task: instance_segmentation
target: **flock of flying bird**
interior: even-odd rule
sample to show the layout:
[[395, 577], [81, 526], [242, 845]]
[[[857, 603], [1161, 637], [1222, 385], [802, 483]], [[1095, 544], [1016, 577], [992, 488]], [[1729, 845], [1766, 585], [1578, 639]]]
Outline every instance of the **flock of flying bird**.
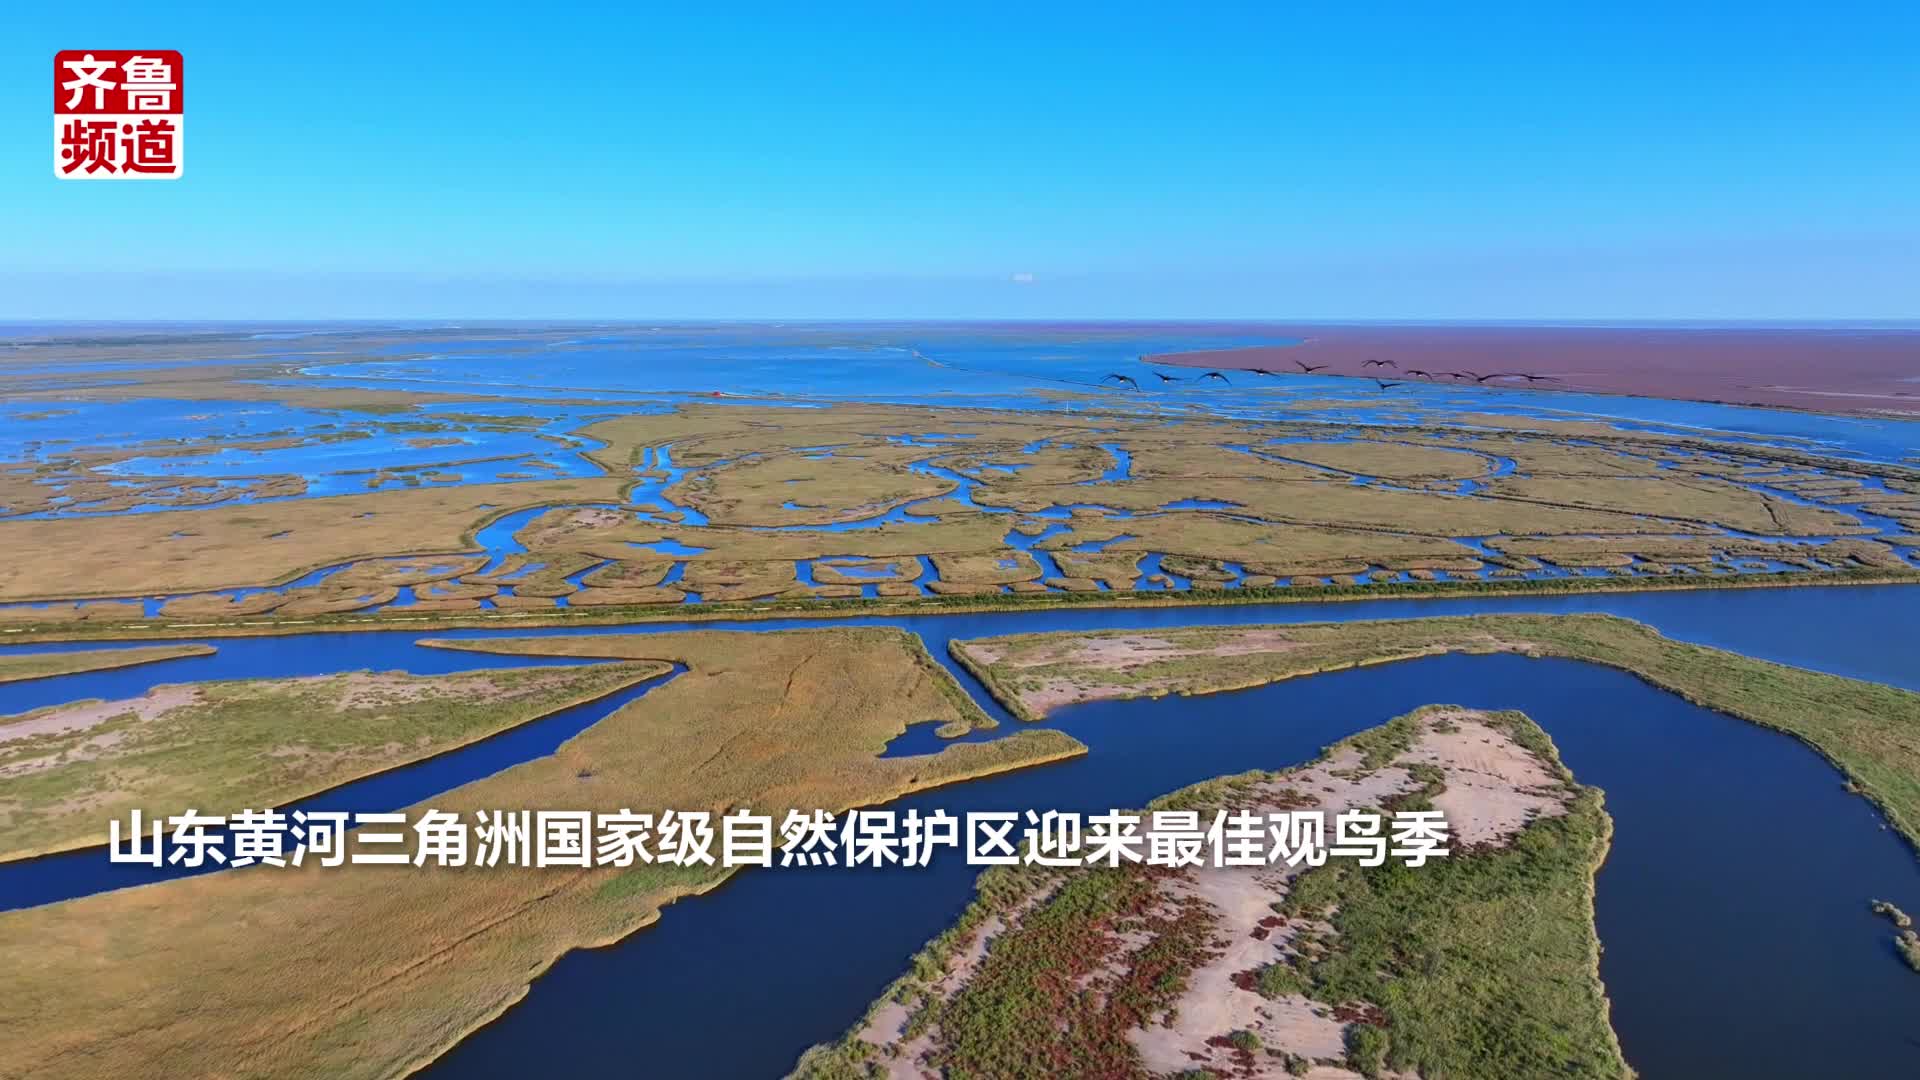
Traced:
[[[1390, 368], [1405, 375], [1433, 381], [1448, 379], [1484, 384], [1501, 379], [1525, 379], [1529, 384], [1548, 381], [1558, 381], [1554, 377], [1524, 372], [1502, 372], [1483, 374], [1471, 371], [1441, 371], [1431, 372], [1419, 369], [1407, 369], [1401, 373], [1396, 362], [1390, 359], [1368, 359], [1361, 364], [1363, 368]], [[1110, 373], [1102, 378], [1102, 382], [1110, 381], [1139, 390], [1139, 384], [1133, 377], [1119, 373]], [[1213, 379], [1231, 385], [1231, 380], [1220, 371], [1209, 371], [1193, 378], [1197, 383]], [[1303, 361], [1294, 360], [1302, 374], [1310, 374], [1328, 368], [1328, 364], [1309, 364]], [[1376, 377], [1372, 379], [1382, 391], [1404, 385], [1405, 381], [1389, 381]], [[1185, 378], [1154, 371], [1154, 375], [1163, 383], [1183, 382]], [[1263, 368], [1244, 369], [1253, 374], [1275, 377], [1283, 373]]]

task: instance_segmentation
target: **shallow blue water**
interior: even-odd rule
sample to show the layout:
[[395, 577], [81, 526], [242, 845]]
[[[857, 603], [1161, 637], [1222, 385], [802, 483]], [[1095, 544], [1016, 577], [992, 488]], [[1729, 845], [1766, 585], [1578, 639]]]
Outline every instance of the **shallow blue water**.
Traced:
[[[1027, 392], [1052, 385], [1102, 391], [1125, 407], [1267, 419], [1299, 418], [1291, 403], [1336, 398], [1344, 404], [1316, 409], [1316, 417], [1337, 422], [1417, 421], [1426, 412], [1463, 410], [1538, 417], [1590, 417], [1615, 422], [1624, 429], [1671, 432], [1694, 429], [1746, 441], [1788, 441], [1827, 453], [1896, 462], [1920, 445], [1913, 422], [1622, 396], [1408, 383], [1380, 397], [1370, 385], [1353, 379], [1308, 375], [1240, 379], [1231, 385], [1182, 379], [1168, 384], [1149, 377], [1137, 358], [1147, 354], [1295, 342], [1272, 334], [1197, 325], [1181, 329], [1121, 326], [1073, 329], [871, 325], [809, 328], [747, 327], [702, 330], [668, 327], [620, 332], [564, 349], [526, 340], [444, 341], [431, 346], [451, 353], [308, 369], [351, 385], [397, 388], [573, 395], [584, 392], [609, 400], [644, 400], [659, 394], [788, 394], [800, 397], [1062, 409], [1072, 404], [1033, 398]], [[1144, 390], [1129, 391], [1101, 381], [1113, 372], [1138, 376]]]
[[371, 489], [368, 474], [399, 469], [424, 469], [444, 463], [445, 470], [468, 483], [501, 482], [503, 473], [526, 470], [531, 459], [547, 463], [538, 474], [543, 478], [596, 475], [600, 472], [574, 453], [555, 453], [556, 446], [529, 432], [490, 432], [442, 436], [461, 440], [454, 446], [409, 446], [406, 439], [368, 438], [259, 450], [223, 449], [213, 453], [188, 457], [137, 457], [125, 459], [99, 470], [111, 476], [229, 477], [289, 473], [309, 477], [307, 496], [361, 493]]
[[820, 559], [804, 561], [810, 564], [821, 563], [832, 565], [837, 572], [848, 577], [877, 580], [893, 580], [892, 566], [858, 563], [850, 563], [842, 561], [845, 557], [827, 557]]
[[[425, 405], [406, 415], [304, 409], [271, 402], [139, 399], [119, 402], [58, 401], [0, 406], [0, 460], [45, 461], [82, 448], [165, 447], [168, 453], [128, 458], [96, 470], [104, 477], [153, 477], [233, 483], [245, 478], [287, 474], [304, 478], [307, 490], [296, 498], [365, 493], [378, 472], [410, 472], [420, 483], [486, 483], [601, 475], [601, 470], [581, 454], [602, 444], [569, 432], [613, 413], [606, 407], [481, 402]], [[215, 439], [279, 441], [301, 440], [290, 446], [224, 447], [209, 453], [179, 454], [178, 444]], [[25, 517], [67, 516], [92, 512], [86, 504], [67, 504]], [[530, 428], [500, 427], [492, 417], [533, 416], [543, 421]], [[624, 405], [619, 412], [663, 411], [663, 403]], [[457, 439], [451, 446], [411, 445], [428, 439]], [[151, 512], [174, 508], [159, 504], [119, 512]], [[407, 424], [440, 425], [446, 430], [407, 430]], [[457, 481], [427, 479], [435, 471], [458, 477]], [[235, 502], [280, 501], [241, 496]]]
[[1118, 482], [1131, 479], [1132, 458], [1130, 453], [1118, 444], [1104, 443], [1099, 446], [1112, 457], [1113, 463], [1096, 479], [1081, 482], [1087, 485]]
[[537, 340], [452, 338], [393, 350], [403, 353], [430, 346], [436, 354], [315, 367], [310, 372], [357, 383], [422, 385], [448, 389], [564, 393], [595, 391], [612, 396], [642, 394], [789, 394], [802, 397], [846, 397], [884, 400], [893, 396], [1021, 394], [1039, 382], [1097, 385], [1104, 372], [1137, 368], [1141, 354], [1181, 349], [1292, 343], [1290, 338], [1199, 327], [1183, 331], [1128, 329], [1065, 331], [923, 326], [786, 328], [741, 326], [732, 328], [636, 328], [561, 347]]

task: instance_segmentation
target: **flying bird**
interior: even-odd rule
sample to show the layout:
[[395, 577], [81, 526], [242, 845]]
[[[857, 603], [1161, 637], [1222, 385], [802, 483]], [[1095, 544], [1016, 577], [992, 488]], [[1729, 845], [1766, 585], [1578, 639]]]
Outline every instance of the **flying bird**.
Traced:
[[1374, 380], [1381, 391], [1387, 390], [1393, 387], [1404, 385], [1404, 382], [1390, 382], [1376, 378]]
[[1378, 359], [1368, 359], [1362, 363], [1362, 367], [1393, 367], [1397, 368], [1397, 364], [1391, 359], [1384, 360]]
[[1513, 373], [1515, 377], [1519, 377], [1528, 381], [1529, 383], [1541, 381], [1558, 381], [1555, 377], [1529, 374], [1531, 373]]
[[1277, 373], [1267, 369], [1255, 367], [1246, 369], [1253, 373], [1266, 376], [1276, 376]]
[[1405, 373], [1410, 376], [1415, 376], [1432, 379], [1432, 374], [1423, 370], [1415, 369], [1410, 369]]
[[1293, 362], [1304, 372], [1309, 374], [1315, 371], [1323, 369], [1330, 365], [1323, 364], [1319, 365], [1310, 365], [1298, 359]]
[[1156, 371], [1154, 374], [1163, 382], [1168, 382], [1183, 381], [1182, 379]]
[[1115, 373], [1111, 373], [1103, 377], [1102, 381], [1112, 380], [1119, 384], [1123, 384], [1137, 391], [1139, 387], [1135, 379], [1127, 375]]
[[1218, 371], [1210, 371], [1200, 376], [1198, 381], [1204, 381], [1207, 379], [1217, 379], [1231, 386], [1231, 382], [1225, 375]]

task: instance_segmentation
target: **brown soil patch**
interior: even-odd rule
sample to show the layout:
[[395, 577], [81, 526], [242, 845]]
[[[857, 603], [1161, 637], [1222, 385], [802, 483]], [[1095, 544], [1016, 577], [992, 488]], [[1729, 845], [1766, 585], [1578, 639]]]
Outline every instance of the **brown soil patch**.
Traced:
[[[1283, 629], [1257, 628], [1234, 634], [1230, 639], [1206, 648], [1182, 647], [1164, 639], [1147, 634], [1112, 635], [1078, 641], [1058, 649], [1036, 650], [1011, 664], [1016, 669], [1062, 663], [1073, 663], [1104, 670], [1118, 670], [1171, 659], [1202, 656], [1229, 656], [1289, 651], [1298, 647]], [[988, 664], [997, 662], [1000, 657], [987, 655], [988, 650], [975, 648], [975, 655]]]

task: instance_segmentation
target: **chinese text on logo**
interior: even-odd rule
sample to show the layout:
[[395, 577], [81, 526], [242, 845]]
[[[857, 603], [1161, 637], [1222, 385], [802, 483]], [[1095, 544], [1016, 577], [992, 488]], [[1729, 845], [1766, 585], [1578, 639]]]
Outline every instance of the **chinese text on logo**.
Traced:
[[56, 176], [69, 179], [175, 179], [182, 174], [183, 66], [181, 53], [171, 50], [95, 50], [61, 50], [54, 59], [54, 164]]

